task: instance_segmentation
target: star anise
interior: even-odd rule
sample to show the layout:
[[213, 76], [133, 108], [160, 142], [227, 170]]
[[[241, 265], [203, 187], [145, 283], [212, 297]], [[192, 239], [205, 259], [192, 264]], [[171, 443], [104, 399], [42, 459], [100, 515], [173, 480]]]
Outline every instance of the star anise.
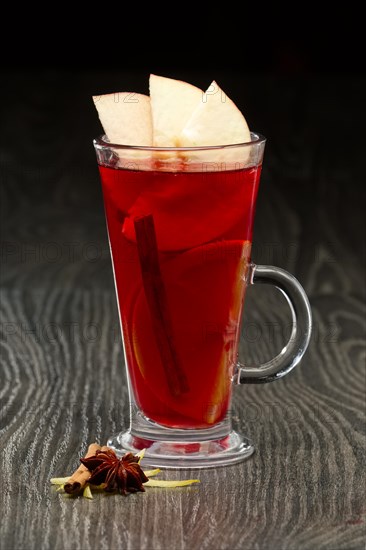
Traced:
[[122, 494], [133, 493], [139, 491], [145, 491], [143, 483], [149, 481], [138, 463], [139, 458], [131, 453], [126, 453], [120, 460], [113, 450], [97, 450], [95, 455], [87, 458], [80, 459], [81, 463], [85, 465], [92, 474], [88, 482], [94, 485], [106, 484], [105, 490], [112, 492], [117, 491]]

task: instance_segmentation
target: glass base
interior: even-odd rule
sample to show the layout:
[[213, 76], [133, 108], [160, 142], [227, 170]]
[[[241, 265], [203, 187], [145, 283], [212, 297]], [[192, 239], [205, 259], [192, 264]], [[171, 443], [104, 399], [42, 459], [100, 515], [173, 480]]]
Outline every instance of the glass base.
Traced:
[[254, 453], [254, 447], [249, 439], [231, 429], [229, 422], [225, 421], [220, 425], [206, 430], [193, 430], [171, 429], [160, 426], [145, 419], [140, 418], [139, 427], [144, 427], [149, 429], [137, 430], [133, 426], [128, 430], [111, 437], [107, 444], [120, 456], [127, 452], [137, 453], [145, 448], [144, 464], [149, 466], [169, 468], [207, 468], [234, 464], [242, 461]]

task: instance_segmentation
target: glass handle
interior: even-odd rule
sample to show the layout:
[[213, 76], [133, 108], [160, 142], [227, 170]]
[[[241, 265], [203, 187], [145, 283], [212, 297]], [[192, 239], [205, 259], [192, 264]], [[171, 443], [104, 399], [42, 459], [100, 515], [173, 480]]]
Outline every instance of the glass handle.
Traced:
[[312, 319], [310, 305], [307, 297], [303, 288], [294, 276], [283, 269], [271, 266], [258, 266], [251, 263], [248, 280], [248, 284], [266, 284], [273, 285], [281, 291], [289, 304], [292, 316], [292, 329], [290, 338], [288, 342], [279, 354], [269, 361], [261, 365], [247, 366], [238, 363], [234, 381], [239, 384], [248, 383], [262, 383], [274, 381], [284, 376], [298, 364], [305, 352], [308, 346], [311, 334], [312, 326]]

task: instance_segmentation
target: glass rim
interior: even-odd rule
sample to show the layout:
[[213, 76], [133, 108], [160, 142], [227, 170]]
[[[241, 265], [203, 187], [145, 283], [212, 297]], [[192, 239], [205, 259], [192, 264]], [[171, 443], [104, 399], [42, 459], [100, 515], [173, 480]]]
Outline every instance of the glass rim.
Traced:
[[122, 150], [130, 150], [156, 152], [175, 152], [198, 151], [208, 151], [239, 148], [262, 144], [266, 142], [266, 138], [258, 132], [250, 132], [252, 139], [251, 141], [241, 143], [220, 145], [202, 146], [180, 147], [168, 147], [146, 146], [128, 145], [112, 143], [106, 140], [107, 136], [104, 134], [98, 137], [93, 140], [94, 147], [99, 148], [110, 148]]

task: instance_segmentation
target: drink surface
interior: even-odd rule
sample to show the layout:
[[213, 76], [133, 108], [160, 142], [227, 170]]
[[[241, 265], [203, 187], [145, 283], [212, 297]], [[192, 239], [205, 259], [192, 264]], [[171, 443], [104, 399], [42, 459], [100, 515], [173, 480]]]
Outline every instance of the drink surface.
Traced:
[[207, 428], [223, 420], [227, 412], [231, 395], [231, 379], [236, 362], [241, 313], [246, 283], [245, 278], [250, 258], [254, 209], [261, 167], [222, 171], [190, 172], [138, 171], [99, 166], [101, 177], [125, 351], [130, 381], [136, 404], [146, 417], [165, 426], [181, 428]]

